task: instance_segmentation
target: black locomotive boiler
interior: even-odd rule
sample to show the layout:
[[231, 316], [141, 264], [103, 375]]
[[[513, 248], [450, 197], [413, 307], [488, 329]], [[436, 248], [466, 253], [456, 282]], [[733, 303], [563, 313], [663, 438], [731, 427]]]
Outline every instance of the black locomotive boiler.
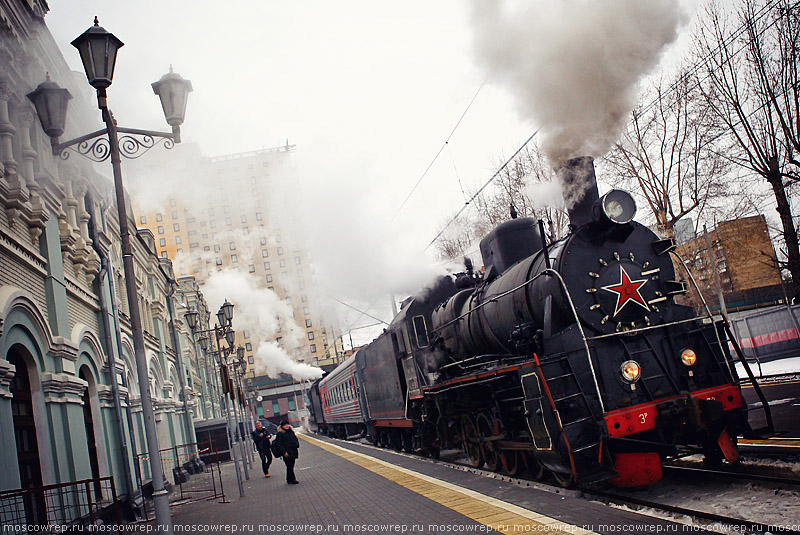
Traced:
[[[570, 234], [549, 244], [533, 219], [515, 219], [500, 225], [480, 243], [485, 273], [478, 275], [469, 270], [453, 279], [440, 280], [432, 289], [408, 300], [382, 336], [356, 354], [351, 396], [340, 401], [363, 404], [361, 430], [374, 441], [435, 453], [441, 448], [458, 445], [468, 453], [473, 465], [515, 473], [526, 467], [540, 473], [548, 471], [563, 483], [608, 480], [619, 486], [641, 486], [659, 481], [664, 460], [700, 451], [711, 462], [738, 460], [736, 437], [751, 432], [729, 346], [736, 347], [723, 323], [696, 317], [691, 308], [677, 304], [673, 298], [687, 291], [686, 282], [675, 275], [674, 240], [661, 238], [634, 220], [635, 206], [632, 196], [617, 189], [599, 197], [591, 158], [575, 158], [559, 169], [570, 217]], [[391, 382], [392, 421], [371, 412], [371, 392], [384, 392]], [[325, 390], [325, 378], [318, 384], [317, 395]]]

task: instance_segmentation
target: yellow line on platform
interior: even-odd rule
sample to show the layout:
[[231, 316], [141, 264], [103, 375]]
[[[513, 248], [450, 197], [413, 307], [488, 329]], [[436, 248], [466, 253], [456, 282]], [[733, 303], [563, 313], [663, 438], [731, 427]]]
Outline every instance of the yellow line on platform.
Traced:
[[531, 533], [568, 533], [572, 535], [589, 535], [593, 532], [557, 520], [513, 504], [404, 468], [396, 466], [384, 461], [305, 435], [297, 434], [300, 438], [379, 475], [412, 491], [499, 532], [516, 534]]

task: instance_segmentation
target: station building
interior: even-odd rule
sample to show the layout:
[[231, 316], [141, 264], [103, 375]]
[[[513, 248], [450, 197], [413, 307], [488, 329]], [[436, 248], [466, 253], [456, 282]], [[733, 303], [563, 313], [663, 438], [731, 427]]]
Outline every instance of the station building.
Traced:
[[[138, 382], [147, 381], [154, 410], [160, 448], [194, 442], [192, 419], [198, 408], [197, 369], [171, 262], [158, 254], [152, 232], [144, 229], [132, 236], [138, 295], [126, 296], [120, 249], [119, 225], [109, 162], [96, 164], [75, 153], [65, 159], [52, 153], [50, 139], [42, 130], [33, 105], [26, 96], [48, 77], [72, 94], [62, 142], [99, 129], [101, 124], [93, 93], [82, 73], [71, 72], [44, 22], [48, 7], [44, 0], [0, 0], [0, 429], [0, 490], [28, 488], [113, 475], [118, 495], [130, 495], [138, 486], [135, 479], [150, 480], [148, 463], [136, 463], [136, 455], [147, 455]], [[128, 311], [136, 305], [142, 316], [148, 377], [137, 377]]]
[[[708, 231], [708, 241], [711, 245], [710, 252], [704, 235], [691, 238], [678, 246], [677, 251], [694, 277], [711, 311], [720, 311], [717, 284], [718, 280], [727, 307], [730, 311], [743, 310], [773, 305], [787, 302], [787, 290], [782, 283], [776, 255], [764, 216], [758, 215], [718, 223], [717, 227]], [[694, 288], [690, 286], [689, 297], [693, 306], [699, 311], [703, 304]]]

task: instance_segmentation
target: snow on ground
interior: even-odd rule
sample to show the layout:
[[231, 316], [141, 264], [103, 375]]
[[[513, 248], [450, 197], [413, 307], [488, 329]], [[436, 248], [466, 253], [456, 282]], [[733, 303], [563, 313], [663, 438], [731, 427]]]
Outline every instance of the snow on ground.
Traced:
[[[773, 361], [760, 363], [753, 362], [749, 362], [749, 366], [756, 377], [763, 377], [777, 375], [800, 374], [800, 357], [792, 357]], [[740, 377], [744, 377], [745, 373], [744, 368], [741, 363], [736, 363], [736, 370]]]

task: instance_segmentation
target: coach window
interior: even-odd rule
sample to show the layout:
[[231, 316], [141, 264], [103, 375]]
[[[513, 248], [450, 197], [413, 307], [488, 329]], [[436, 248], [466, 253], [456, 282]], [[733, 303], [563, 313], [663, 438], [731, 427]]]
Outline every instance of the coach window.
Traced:
[[419, 348], [423, 348], [427, 347], [429, 343], [426, 325], [424, 317], [420, 315], [413, 318], [413, 322], [417, 345]]

